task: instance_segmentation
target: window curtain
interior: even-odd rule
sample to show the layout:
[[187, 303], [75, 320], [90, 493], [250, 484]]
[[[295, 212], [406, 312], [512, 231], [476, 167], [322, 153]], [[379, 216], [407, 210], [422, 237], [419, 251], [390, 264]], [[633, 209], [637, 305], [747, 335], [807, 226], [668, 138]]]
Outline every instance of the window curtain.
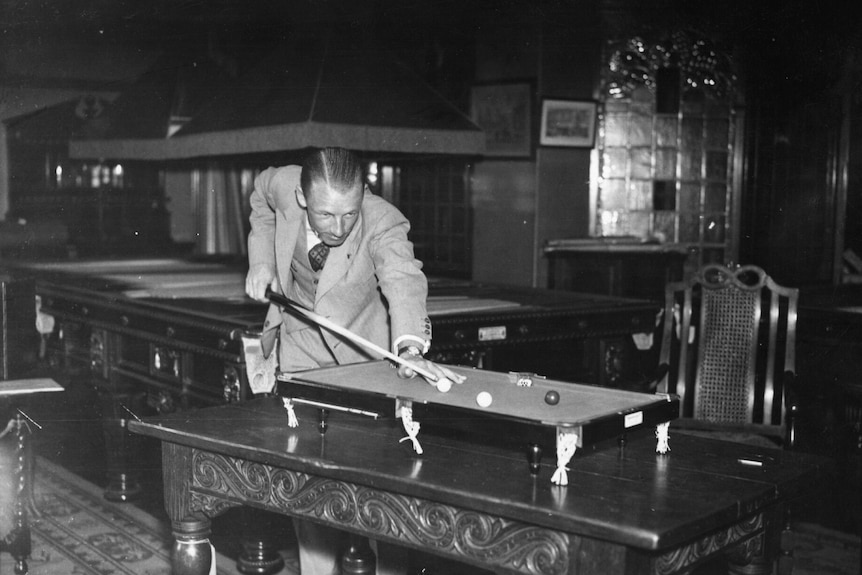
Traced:
[[203, 168], [192, 171], [192, 189], [196, 218], [196, 230], [195, 253], [202, 255], [219, 254], [246, 254], [247, 218], [248, 210], [243, 207], [247, 200], [247, 194], [244, 188], [248, 186], [248, 178], [244, 171], [234, 166], [228, 166], [212, 163]]

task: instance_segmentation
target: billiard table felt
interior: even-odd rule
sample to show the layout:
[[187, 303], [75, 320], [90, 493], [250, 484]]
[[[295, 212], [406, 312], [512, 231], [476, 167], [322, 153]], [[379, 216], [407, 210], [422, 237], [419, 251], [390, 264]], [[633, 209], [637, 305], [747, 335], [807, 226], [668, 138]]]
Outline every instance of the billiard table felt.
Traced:
[[[340, 366], [328, 367], [291, 374], [280, 374], [279, 379], [287, 384], [280, 388], [284, 395], [290, 396], [292, 383], [345, 392], [345, 402], [350, 403], [349, 395], [372, 395], [424, 404], [445, 406], [498, 418], [523, 421], [553, 427], [574, 427], [586, 425], [606, 418], [622, 418], [624, 426], [627, 419], [633, 426], [651, 419], [643, 416], [644, 412], [658, 411], [664, 414], [672, 401], [668, 396], [643, 393], [551, 380], [537, 376], [530, 378], [531, 386], [519, 385], [519, 373], [505, 373], [454, 366], [447, 366], [452, 370], [467, 377], [463, 383], [453, 385], [449, 392], [441, 392], [421, 377], [406, 379], [400, 378], [392, 364], [385, 361], [373, 361]], [[488, 407], [481, 407], [477, 402], [477, 395], [482, 392], [491, 393], [492, 401]], [[546, 393], [553, 391], [559, 395], [558, 404], [550, 405], [546, 400]]]

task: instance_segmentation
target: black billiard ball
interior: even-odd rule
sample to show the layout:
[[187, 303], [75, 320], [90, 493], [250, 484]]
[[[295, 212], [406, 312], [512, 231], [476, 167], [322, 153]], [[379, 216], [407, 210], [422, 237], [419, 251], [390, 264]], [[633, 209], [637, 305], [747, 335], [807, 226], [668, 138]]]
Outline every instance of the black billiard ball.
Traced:
[[560, 397], [558, 391], [550, 390], [545, 395], [545, 402], [550, 405], [554, 405], [558, 404]]

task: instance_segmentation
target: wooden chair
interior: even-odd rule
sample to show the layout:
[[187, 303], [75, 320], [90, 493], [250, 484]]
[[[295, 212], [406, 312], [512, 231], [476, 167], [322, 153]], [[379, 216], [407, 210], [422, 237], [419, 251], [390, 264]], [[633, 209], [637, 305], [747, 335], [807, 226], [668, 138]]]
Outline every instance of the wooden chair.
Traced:
[[676, 393], [680, 398], [680, 420], [672, 426], [715, 431], [727, 438], [750, 442], [765, 438], [774, 446], [792, 447], [795, 442], [795, 347], [798, 289], [778, 286], [760, 267], [745, 266], [732, 269], [713, 263], [704, 267], [691, 280], [669, 284], [666, 290], [660, 357], [658, 391], [662, 393]]
[[[761, 269], [755, 266], [729, 267], [712, 264], [704, 267], [690, 280], [668, 284], [666, 288], [657, 392], [674, 393], [680, 397], [680, 418], [671, 423], [671, 450], [674, 430], [733, 441], [789, 449], [796, 443], [795, 417], [797, 412], [795, 381], [795, 355], [798, 289], [779, 286]], [[785, 528], [779, 550], [778, 573], [789, 573], [792, 567], [792, 541], [789, 510], [784, 518]]]

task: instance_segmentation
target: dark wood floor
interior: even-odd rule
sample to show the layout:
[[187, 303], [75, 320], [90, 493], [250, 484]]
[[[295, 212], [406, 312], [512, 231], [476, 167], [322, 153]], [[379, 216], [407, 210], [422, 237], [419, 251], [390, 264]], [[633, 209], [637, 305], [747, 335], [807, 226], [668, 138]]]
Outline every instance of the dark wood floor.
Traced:
[[[53, 461], [96, 484], [104, 487], [106, 483], [105, 449], [98, 395], [85, 377], [72, 378], [56, 376], [66, 388], [65, 392], [46, 394], [24, 400], [20, 406], [42, 427], [33, 434], [33, 445], [36, 453]], [[805, 416], [800, 422], [799, 449], [832, 456], [835, 461], [834, 469], [809, 497], [797, 503], [794, 513], [796, 520], [816, 522], [829, 527], [856, 534], [862, 533], [862, 502], [859, 495], [862, 480], [859, 449], [847, 446], [849, 434], [843, 433], [840, 420], [831, 409], [822, 406], [805, 411]], [[132, 503], [153, 515], [167, 520], [162, 503], [160, 454], [157, 442], [144, 438], [138, 438], [137, 452], [133, 462], [142, 479], [143, 489], [141, 497]], [[214, 521], [212, 539], [219, 551], [232, 558], [239, 556], [240, 548], [237, 525], [244, 520], [240, 511], [233, 510]], [[292, 532], [289, 521], [273, 516], [275, 530], [288, 547], [292, 543]], [[476, 573], [475, 569], [464, 569], [446, 565], [444, 569], [427, 569], [427, 573]], [[423, 562], [435, 563], [427, 558], [416, 558], [410, 570], [414, 573], [423, 573]]]

